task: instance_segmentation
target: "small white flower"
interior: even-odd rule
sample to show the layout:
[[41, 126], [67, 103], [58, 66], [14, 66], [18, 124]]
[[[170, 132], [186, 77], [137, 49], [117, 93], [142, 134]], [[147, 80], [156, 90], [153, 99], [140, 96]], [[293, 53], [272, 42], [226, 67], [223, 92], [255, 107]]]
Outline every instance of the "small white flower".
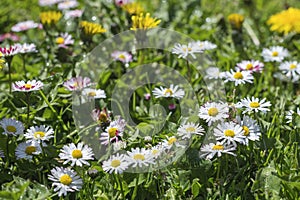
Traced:
[[51, 170], [51, 175], [48, 175], [48, 179], [54, 182], [53, 184], [52, 182], [52, 187], [54, 187], [54, 192], [57, 192], [58, 190], [58, 196], [62, 196], [62, 195], [66, 196], [67, 194], [67, 192], [72, 192], [79, 191], [82, 187], [82, 183], [83, 185], [82, 179], [78, 176], [76, 172], [70, 169], [66, 168], [59, 167], [55, 167], [55, 168]]
[[161, 144], [163, 148], [167, 149], [165, 150], [170, 150], [171, 148], [175, 146], [176, 147], [184, 148], [185, 147], [181, 144], [180, 143], [177, 137], [173, 136], [169, 137], [168, 135], [167, 138], [164, 140], [163, 140]]
[[235, 83], [235, 87], [236, 86], [240, 84], [245, 84], [246, 82], [251, 83], [253, 83], [253, 81], [252, 81], [254, 78], [250, 71], [241, 71], [238, 69], [235, 71], [231, 69], [230, 72], [226, 72], [225, 77], [225, 82], [226, 82], [230, 81]]
[[156, 97], [154, 98], [158, 98], [162, 97], [166, 98], [171, 97], [178, 99], [179, 99], [183, 98], [185, 94], [184, 90], [181, 89], [180, 90], [176, 84], [175, 88], [173, 84], [171, 84], [169, 88], [165, 88], [161, 86], [159, 87], [161, 88], [156, 88], [152, 91], [154, 96]]
[[90, 78], [86, 77], [82, 77], [80, 76], [78, 77], [74, 77], [64, 82], [63, 85], [66, 89], [70, 91], [74, 91], [81, 90], [91, 85], [91, 81]]
[[113, 59], [117, 61], [121, 61], [122, 63], [127, 64], [130, 62], [132, 62], [132, 55], [128, 52], [124, 51], [120, 51], [116, 50], [117, 51], [114, 51], [111, 55]]
[[76, 9], [78, 10], [70, 10], [65, 12], [65, 19], [76, 18], [77, 17], [81, 17], [83, 13], [83, 11], [81, 10]]
[[118, 152], [116, 155], [112, 155], [108, 160], [104, 161], [103, 162], [102, 166], [103, 170], [111, 174], [112, 173], [119, 174], [123, 173], [123, 171], [127, 169], [129, 165], [129, 163], [127, 158], [125, 155], [121, 154], [120, 156]]
[[178, 55], [178, 58], [184, 58], [184, 59], [189, 55], [191, 55], [194, 59], [196, 58], [195, 53], [202, 53], [203, 51], [196, 45], [194, 44], [196, 43], [189, 43], [186, 45], [184, 45], [177, 43], [172, 50], [172, 53]]
[[65, 0], [67, 1], [60, 2], [58, 5], [58, 9], [61, 10], [65, 10], [76, 7], [78, 6], [78, 2], [75, 0]]
[[203, 135], [204, 131], [204, 130], [201, 125], [189, 122], [187, 123], [182, 125], [178, 128], [177, 133], [181, 138], [182, 136], [182, 139], [189, 138], [194, 134], [199, 135]]
[[210, 160], [217, 154], [218, 158], [219, 157], [223, 154], [221, 153], [226, 153], [231, 155], [236, 156], [232, 151], [235, 151], [236, 149], [237, 148], [232, 145], [229, 145], [229, 146], [222, 144], [219, 142], [215, 143], [211, 143], [207, 144], [202, 147], [201, 146], [200, 154], [200, 158], [204, 158], [208, 160]]
[[229, 117], [228, 112], [229, 112], [229, 108], [227, 103], [221, 103], [223, 102], [218, 103], [212, 102], [213, 103], [207, 102], [200, 108], [198, 116], [202, 119], [206, 120], [209, 126], [210, 125], [214, 122], [219, 121], [225, 119]]
[[37, 155], [41, 153], [42, 151], [40, 146], [39, 145], [35, 145], [29, 144], [25, 142], [23, 142], [18, 145], [15, 151], [16, 158], [19, 159], [23, 159], [32, 160], [33, 155]]
[[84, 90], [83, 88], [82, 94], [91, 98], [97, 99], [102, 98], [106, 98], [106, 95], [104, 90], [99, 89], [85, 88]]
[[12, 32], [18, 32], [25, 31], [30, 29], [37, 28], [39, 24], [34, 22], [35, 21], [30, 20], [26, 21], [20, 22], [14, 25], [11, 29]]
[[40, 81], [34, 80], [30, 80], [25, 83], [25, 81], [18, 81], [12, 84], [12, 87], [13, 91], [28, 92], [39, 90], [45, 85]]
[[14, 45], [7, 47], [0, 47], [0, 53], [2, 53], [2, 56], [6, 57], [10, 57], [15, 55], [19, 53], [21, 48], [20, 44], [14, 44]]
[[117, 152], [126, 148], [127, 147], [127, 143], [123, 141], [120, 141], [119, 139], [119, 141], [112, 143], [114, 153], [115, 152]]
[[23, 124], [21, 124], [23, 123], [16, 120], [9, 118], [3, 118], [0, 122], [0, 124], [4, 130], [5, 131], [1, 134], [8, 135], [14, 135], [14, 136], [18, 135], [23, 134], [24, 128]]
[[60, 150], [59, 158], [60, 156], [60, 159], [65, 160], [63, 164], [67, 164], [65, 163], [71, 162], [71, 166], [73, 167], [74, 165], [78, 166], [87, 165], [89, 166], [90, 164], [86, 161], [89, 160], [93, 160], [93, 157], [94, 155], [91, 148], [86, 145], [85, 145], [82, 143], [78, 143], [77, 146], [73, 143], [70, 144], [62, 146], [64, 147]]
[[224, 72], [220, 72], [220, 69], [217, 67], [210, 67], [206, 69], [206, 75], [205, 77], [209, 79], [221, 79], [225, 77], [226, 73]]
[[152, 157], [156, 158], [160, 156], [164, 151], [165, 150], [162, 144], [158, 144], [158, 145], [151, 147], [152, 148], [148, 150], [150, 150], [150, 155], [151, 153]]
[[[288, 112], [287, 110], [287, 113], [285, 117], [287, 121], [285, 122], [287, 123], [291, 123], [293, 120], [293, 116], [295, 112], [293, 110], [289, 110]], [[300, 115], [300, 110], [298, 106], [297, 109], [296, 113], [299, 117]]]
[[32, 43], [31, 44], [25, 43], [24, 44], [20, 44], [19, 43], [20, 47], [19, 53], [23, 54], [28, 53], [33, 53], [37, 52], [36, 47], [36, 45]]
[[147, 150], [143, 148], [134, 148], [127, 152], [128, 157], [127, 158], [130, 166], [131, 165], [133, 167], [137, 167], [149, 166], [150, 164], [154, 164], [154, 158], [149, 150]]
[[271, 103], [265, 99], [259, 100], [259, 98], [252, 97], [251, 99], [248, 97], [243, 99], [235, 105], [237, 106], [235, 107], [239, 108], [243, 108], [244, 106], [245, 110], [244, 109], [243, 114], [247, 112], [253, 112], [251, 111], [257, 112], [262, 111], [264, 113], [270, 110], [271, 109], [267, 108], [271, 106]]
[[260, 129], [258, 125], [256, 120], [253, 119], [248, 116], [244, 115], [242, 120], [240, 116], [236, 116], [236, 120], [239, 125], [243, 128], [243, 134], [245, 137], [245, 144], [248, 145], [249, 140], [254, 141], [255, 141], [259, 140], [261, 133], [260, 134]]
[[105, 144], [106, 145], [111, 142], [118, 142], [123, 135], [123, 132], [125, 128], [126, 124], [125, 120], [120, 118], [111, 122], [109, 126], [106, 128], [105, 132], [102, 132], [100, 136], [100, 138], [101, 144]]
[[254, 72], [261, 72], [263, 70], [264, 64], [259, 61], [255, 60], [243, 60], [243, 61], [237, 64], [237, 67], [242, 71], [250, 71], [251, 73]]
[[214, 129], [214, 134], [216, 138], [216, 140], [221, 142], [222, 144], [226, 143], [228, 145], [232, 144], [235, 146], [237, 146], [236, 142], [243, 144], [244, 144], [244, 140], [245, 138], [243, 129], [240, 125], [233, 122], [224, 122], [220, 124], [215, 128]]
[[43, 146], [45, 141], [49, 141], [49, 139], [55, 137], [53, 136], [54, 132], [53, 129], [49, 126], [41, 125], [39, 126], [33, 126], [28, 129], [27, 130], [25, 135], [24, 133], [24, 135], [27, 140], [26, 142], [28, 143], [32, 143], [34, 145], [39, 145], [42, 144]]
[[262, 56], [263, 56], [265, 62], [275, 61], [276, 62], [280, 62], [286, 58], [289, 54], [288, 50], [283, 47], [279, 46], [273, 46], [269, 48], [264, 48], [262, 52]]
[[300, 63], [299, 63], [296, 61], [286, 61], [282, 63], [281, 63], [279, 67], [279, 68], [285, 76], [286, 76], [294, 80], [299, 80], [300, 70]]
[[72, 35], [71, 35], [67, 33], [61, 33], [56, 39], [55, 41], [58, 46], [59, 47], [66, 48], [69, 46], [67, 45], [72, 45], [74, 44], [74, 40], [72, 39]]
[[209, 42], [211, 41], [204, 40], [206, 41], [196, 41], [194, 44], [195, 46], [199, 46], [197, 47], [202, 51], [211, 50], [217, 48], [217, 45], [213, 43]]

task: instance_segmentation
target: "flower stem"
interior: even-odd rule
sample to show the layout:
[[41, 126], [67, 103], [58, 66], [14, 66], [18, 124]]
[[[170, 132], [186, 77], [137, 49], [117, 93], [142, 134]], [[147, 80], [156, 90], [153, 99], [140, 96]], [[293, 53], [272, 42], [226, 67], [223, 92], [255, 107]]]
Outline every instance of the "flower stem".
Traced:
[[27, 73], [25, 65], [26, 60], [26, 56], [24, 53], [22, 57], [23, 59], [23, 65], [24, 75], [26, 79], [27, 77]]
[[138, 187], [139, 175], [138, 173], [136, 180], [135, 186], [131, 200], [134, 200], [137, 194]]
[[11, 59], [7, 59], [8, 68], [9, 76], [9, 92], [11, 95], [12, 91], [12, 82], [11, 71], [11, 67], [12, 57]]
[[122, 196], [122, 199], [125, 199], [125, 194], [123, 188], [122, 180], [120, 179], [120, 175], [116, 176], [119, 178], [117, 178], [120, 185], [121, 192]]
[[7, 134], [6, 149], [6, 154], [7, 158], [5, 168], [8, 168], [10, 165], [10, 161], [9, 150], [9, 146], [10, 136], [11, 135]]
[[30, 94], [28, 91], [26, 94], [27, 108], [27, 126], [29, 126], [29, 122], [30, 108]]
[[187, 59], [186, 62], [188, 70], [188, 80], [191, 81], [191, 71], [190, 67], [189, 62]]

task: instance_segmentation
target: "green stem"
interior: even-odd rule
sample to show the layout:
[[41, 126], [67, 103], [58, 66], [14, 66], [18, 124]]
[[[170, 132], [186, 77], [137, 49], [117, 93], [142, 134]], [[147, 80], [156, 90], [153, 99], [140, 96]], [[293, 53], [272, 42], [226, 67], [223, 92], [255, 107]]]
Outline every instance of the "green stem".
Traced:
[[187, 59], [186, 62], [188, 70], [188, 79], [190, 83], [191, 81], [191, 71], [190, 67], [189, 62]]
[[26, 56], [24, 53], [22, 57], [23, 59], [23, 67], [25, 79], [27, 77], [27, 73], [25, 65], [26, 60]]
[[137, 194], [138, 184], [139, 179], [139, 175], [138, 173], [136, 180], [135, 186], [131, 200], [134, 200]]
[[122, 180], [120, 179], [120, 175], [118, 175], [117, 178], [120, 185], [121, 192], [122, 196], [122, 199], [125, 199], [125, 194], [123, 188]]
[[12, 91], [12, 82], [11, 71], [11, 67], [12, 57], [11, 59], [7, 59], [8, 63], [7, 61], [8, 66], [9, 76], [9, 92], [11, 95]]
[[6, 153], [7, 159], [6, 163], [5, 168], [8, 168], [10, 165], [10, 160], [9, 151], [9, 147], [10, 135], [7, 134], [6, 149]]
[[28, 92], [26, 93], [27, 107], [27, 126], [29, 126], [29, 122], [30, 108], [30, 92]]
[[68, 129], [61, 117], [62, 116], [59, 116], [55, 109], [53, 107], [50, 103], [45, 95], [42, 90], [39, 90], [40, 93], [42, 97], [51, 110], [55, 115], [61, 124], [64, 130], [67, 131]]

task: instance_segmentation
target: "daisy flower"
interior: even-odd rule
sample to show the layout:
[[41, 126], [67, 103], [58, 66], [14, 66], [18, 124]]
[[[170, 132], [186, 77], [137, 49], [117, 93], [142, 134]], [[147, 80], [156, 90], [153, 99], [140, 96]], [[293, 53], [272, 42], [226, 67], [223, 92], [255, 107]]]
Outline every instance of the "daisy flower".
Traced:
[[79, 191], [82, 187], [82, 183], [83, 185], [82, 179], [78, 176], [76, 172], [71, 169], [59, 167], [56, 167], [51, 170], [51, 174], [47, 176], [49, 180], [53, 181], [52, 186], [53, 188], [54, 186], [54, 192], [57, 192], [58, 190], [58, 195], [59, 197], [63, 195], [66, 196], [67, 194], [67, 192], [72, 192]]
[[279, 68], [285, 76], [286, 76], [294, 80], [298, 80], [299, 79], [300, 71], [300, 63], [299, 63], [296, 61], [286, 61], [282, 63], [281, 63], [279, 67]]
[[63, 83], [63, 85], [67, 90], [71, 91], [82, 90], [82, 89], [91, 85], [91, 81], [90, 78], [86, 77], [82, 77], [81, 76], [77, 77], [74, 77], [70, 79]]
[[82, 10], [76, 9], [78, 10], [73, 10], [65, 11], [65, 16], [64, 14], [65, 18], [65, 19], [69, 19], [78, 17], [79, 18], [82, 16], [83, 12]]
[[201, 125], [195, 123], [189, 122], [187, 123], [182, 125], [178, 128], [177, 133], [181, 138], [182, 136], [182, 139], [189, 138], [194, 134], [199, 135], [203, 135], [204, 131], [204, 130]]
[[53, 129], [49, 126], [42, 125], [38, 126], [33, 126], [28, 129], [27, 130], [25, 135], [24, 133], [24, 135], [27, 140], [26, 142], [28, 143], [32, 143], [33, 145], [42, 143], [41, 144], [43, 145], [45, 141], [48, 141], [49, 139], [55, 137], [53, 136], [54, 132]]
[[20, 48], [19, 53], [23, 54], [26, 53], [30, 53], [37, 52], [36, 47], [36, 45], [32, 43], [31, 44], [25, 43], [24, 44], [20, 44]]
[[242, 120], [240, 116], [236, 116], [236, 120], [239, 125], [243, 128], [243, 134], [245, 137], [245, 144], [248, 145], [249, 140], [254, 141], [255, 141], [259, 140], [261, 133], [260, 134], [260, 129], [258, 125], [256, 120], [253, 119], [248, 116], [244, 115]]
[[[295, 112], [293, 110], [289, 110], [288, 112], [287, 110], [287, 113], [285, 117], [287, 121], [285, 122], [287, 123], [291, 123], [293, 120], [293, 116]], [[300, 110], [298, 106], [296, 113], [299, 117], [300, 115]]]
[[194, 43], [189, 43], [186, 45], [184, 45], [177, 43], [172, 50], [172, 53], [178, 55], [178, 58], [184, 58], [184, 59], [189, 55], [191, 55], [195, 60], [196, 58], [195, 53], [202, 53], [203, 51], [199, 46]]
[[127, 158], [125, 155], [121, 154], [120, 156], [118, 152], [116, 155], [112, 155], [108, 160], [104, 161], [103, 162], [102, 167], [105, 172], [111, 173], [120, 174], [128, 168], [129, 164], [128, 160], [127, 162]]
[[116, 0], [114, 1], [117, 6], [122, 6], [127, 4], [131, 2], [130, 0]]
[[18, 32], [25, 31], [30, 29], [37, 28], [39, 24], [34, 22], [35, 21], [30, 20], [26, 21], [20, 22], [16, 24], [13, 27], [12, 25], [11, 31], [14, 32]]
[[37, 155], [41, 153], [42, 151], [40, 146], [38, 145], [34, 146], [36, 145], [29, 144], [25, 142], [23, 142], [18, 145], [15, 151], [15, 154], [17, 159], [21, 159], [32, 160], [33, 155]]
[[123, 141], [119, 140], [119, 141], [112, 143], [113, 151], [116, 152], [117, 152], [126, 148], [127, 147], [127, 143]]
[[164, 98], [172, 97], [178, 99], [182, 99], [185, 94], [184, 90], [180, 89], [179, 90], [177, 84], [174, 88], [174, 86], [172, 83], [169, 88], [165, 88], [161, 86], [159, 87], [161, 88], [156, 88], [152, 91], [154, 96], [156, 97], [154, 98], [166, 97]]
[[24, 81], [18, 81], [14, 83], [13, 83], [12, 87], [13, 91], [28, 92], [39, 90], [43, 87], [43, 83], [40, 81], [34, 80], [30, 80], [25, 83]]
[[164, 140], [163, 140], [161, 144], [163, 148], [167, 149], [168, 150], [169, 150], [174, 146], [178, 147], [183, 148], [184, 146], [180, 144], [178, 138], [174, 136], [169, 137], [167, 136], [168, 137]]
[[106, 145], [110, 142], [118, 142], [120, 138], [121, 137], [123, 136], [123, 132], [125, 128], [126, 124], [125, 120], [120, 118], [119, 119], [112, 121], [108, 127], [106, 128], [105, 132], [101, 133], [100, 138], [101, 144], [105, 144]]
[[209, 79], [221, 79], [225, 77], [226, 73], [224, 72], [220, 72], [220, 69], [217, 67], [210, 67], [206, 69], [206, 73], [205, 77]]
[[264, 48], [262, 52], [262, 56], [263, 56], [265, 62], [275, 61], [276, 62], [280, 62], [286, 58], [289, 54], [288, 50], [283, 47], [279, 46], [273, 46], [269, 48]]
[[129, 64], [127, 63], [132, 62], [132, 55], [128, 52], [124, 51], [120, 51], [116, 50], [117, 51], [114, 51], [111, 55], [114, 60], [119, 61], [125, 64]]
[[229, 108], [227, 103], [221, 103], [223, 102], [218, 103], [212, 102], [213, 103], [207, 102], [200, 108], [198, 116], [202, 119], [206, 120], [209, 126], [210, 125], [214, 122], [219, 121], [225, 119], [229, 117], [228, 112], [229, 112]]
[[106, 95], [104, 90], [99, 89], [85, 88], [84, 90], [83, 88], [82, 94], [91, 98], [97, 99], [102, 98], [106, 98]]
[[74, 40], [73, 40], [71, 35], [67, 33], [61, 33], [56, 39], [56, 44], [59, 46], [57, 47], [66, 48], [69, 46], [67, 45], [72, 45], [74, 44]]
[[71, 166], [73, 167], [74, 165], [78, 166], [87, 165], [89, 166], [90, 164], [86, 161], [89, 160], [93, 160], [93, 157], [94, 155], [91, 148], [86, 145], [85, 145], [82, 143], [78, 143], [77, 146], [73, 143], [70, 144], [62, 146], [64, 147], [60, 150], [59, 158], [60, 156], [60, 159], [65, 160], [63, 164], [68, 164], [66, 163], [71, 162]]
[[13, 56], [19, 53], [19, 52], [21, 48], [22, 47], [18, 44], [15, 44], [15, 45], [8, 47], [0, 47], [0, 51], [4, 57], [8, 57]]
[[241, 61], [241, 62], [237, 64], [237, 68], [238, 68], [242, 71], [250, 71], [251, 73], [254, 72], [261, 72], [263, 70], [264, 64], [259, 61], [255, 60], [245, 60]]
[[164, 152], [165, 148], [164, 149], [163, 145], [159, 144], [155, 146], [154, 146], [149, 149], [150, 153], [152, 156], [152, 157], [156, 158], [158, 157]]
[[60, 2], [58, 5], [58, 9], [61, 10], [65, 10], [76, 7], [78, 6], [78, 2], [75, 0], [65, 0], [67, 1]]
[[139, 166], [137, 167], [149, 166], [150, 164], [154, 164], [154, 158], [150, 152], [150, 151], [143, 148], [135, 148], [128, 151], [127, 150], [127, 155], [128, 155], [126, 159], [128, 160], [130, 166], [131, 164], [133, 168]]
[[22, 134], [23, 134], [24, 128], [23, 124], [20, 122], [16, 120], [9, 118], [3, 118], [0, 122], [0, 124], [4, 130], [5, 131], [1, 134], [8, 135], [12, 135], [16, 136]]
[[194, 44], [195, 46], [199, 48], [200, 52], [201, 51], [211, 50], [217, 48], [217, 45], [213, 43], [209, 42], [211, 41], [204, 40], [206, 41], [196, 41]]
[[219, 157], [223, 154], [221, 153], [226, 153], [231, 155], [236, 156], [232, 151], [235, 151], [236, 149], [237, 148], [232, 145], [225, 145], [219, 142], [216, 143], [210, 143], [205, 145], [204, 144], [202, 148], [201, 146], [200, 154], [200, 158], [204, 158], [208, 160], [210, 160], [217, 154], [218, 158]]
[[237, 146], [236, 142], [243, 144], [244, 144], [244, 140], [246, 136], [244, 136], [244, 131], [242, 127], [240, 125], [233, 122], [224, 122], [220, 124], [215, 128], [214, 129], [214, 134], [216, 138], [216, 140], [220, 141], [223, 145], [225, 143], [228, 145], [232, 144], [235, 146]]
[[235, 87], [236, 86], [240, 84], [245, 84], [246, 82], [251, 83], [253, 83], [253, 81], [252, 81], [254, 78], [250, 71], [241, 71], [238, 69], [235, 71], [231, 69], [230, 72], [226, 72], [225, 77], [225, 82], [226, 82], [230, 81], [235, 83]]
[[262, 111], [264, 113], [270, 110], [268, 107], [271, 106], [271, 103], [265, 99], [259, 100], [259, 98], [252, 97], [251, 99], [248, 97], [243, 99], [235, 105], [237, 106], [235, 107], [240, 108], [245, 108], [245, 111], [243, 111], [243, 114], [247, 112], [253, 112], [251, 111], [257, 112]]

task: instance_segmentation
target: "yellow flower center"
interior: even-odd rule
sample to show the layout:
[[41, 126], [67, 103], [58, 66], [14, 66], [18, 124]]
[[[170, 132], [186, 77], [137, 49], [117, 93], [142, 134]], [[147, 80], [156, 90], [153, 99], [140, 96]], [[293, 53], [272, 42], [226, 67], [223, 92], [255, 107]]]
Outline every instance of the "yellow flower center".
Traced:
[[171, 95], [173, 94], [173, 91], [169, 88], [165, 89], [164, 95], [165, 93], [165, 96], [168, 92], [170, 96]]
[[156, 155], [159, 151], [160, 150], [154, 149], [152, 151], [153, 156], [154, 155]]
[[63, 37], [59, 37], [57, 38], [56, 39], [56, 43], [59, 44], [64, 44], [65, 40]]
[[257, 108], [261, 105], [257, 102], [251, 102], [250, 105], [251, 108]]
[[247, 71], [248, 70], [252, 70], [253, 68], [253, 64], [252, 63], [248, 63], [246, 66]]
[[112, 160], [111, 162], [111, 166], [115, 168], [119, 166], [120, 166], [121, 162], [120, 160]]
[[290, 69], [295, 69], [297, 66], [298, 65], [292, 64], [290, 65]]
[[93, 92], [89, 92], [88, 95], [89, 96], [93, 97], [96, 96], [96, 92], [92, 91]]
[[72, 183], [72, 179], [68, 174], [64, 174], [60, 177], [59, 181], [64, 185], [70, 185]]
[[36, 152], [36, 147], [34, 146], [27, 146], [25, 150], [25, 153], [28, 155], [32, 155], [33, 152]]
[[45, 136], [45, 132], [41, 131], [38, 131], [34, 133], [34, 138], [43, 138]]
[[103, 122], [103, 121], [107, 121], [107, 117], [106, 113], [102, 112], [99, 114], [99, 120]]
[[189, 127], [185, 129], [187, 130], [185, 131], [190, 132], [195, 132], [196, 131], [194, 127]]
[[145, 158], [143, 154], [135, 154], [133, 158], [136, 160], [143, 160], [141, 161], [145, 160]]
[[114, 128], [109, 128], [108, 131], [109, 137], [112, 138], [116, 136], [118, 129], [113, 127]]
[[233, 130], [227, 129], [229, 130], [225, 130], [224, 135], [228, 137], [234, 137], [235, 136], [235, 132]]
[[279, 53], [277, 51], [273, 51], [275, 52], [272, 52], [272, 56], [275, 57], [277, 57]]
[[211, 108], [209, 108], [208, 111], [208, 115], [211, 116], [215, 116], [219, 113], [217, 108], [213, 107]]
[[244, 132], [244, 136], [248, 136], [249, 134], [249, 128], [246, 126], [241, 127], [243, 128]]
[[7, 131], [15, 133], [17, 130], [15, 126], [12, 126], [10, 125], [6, 127]]
[[77, 159], [82, 158], [82, 151], [78, 149], [76, 149], [72, 151], [72, 157]]
[[192, 48], [183, 48], [183, 51], [187, 51], [186, 50], [190, 52], [191, 50], [192, 52]]
[[232, 76], [236, 79], [243, 79], [243, 76], [241, 72], [237, 72]]
[[212, 150], [224, 150], [224, 149], [223, 145], [214, 145], [212, 148]]
[[120, 54], [119, 57], [119, 59], [125, 59], [126, 58], [124, 54]]
[[27, 89], [31, 89], [32, 87], [32, 85], [30, 84], [26, 84], [23, 86]]
[[177, 140], [175, 137], [171, 137], [168, 141], [168, 145], [172, 145], [173, 143], [177, 141]]

